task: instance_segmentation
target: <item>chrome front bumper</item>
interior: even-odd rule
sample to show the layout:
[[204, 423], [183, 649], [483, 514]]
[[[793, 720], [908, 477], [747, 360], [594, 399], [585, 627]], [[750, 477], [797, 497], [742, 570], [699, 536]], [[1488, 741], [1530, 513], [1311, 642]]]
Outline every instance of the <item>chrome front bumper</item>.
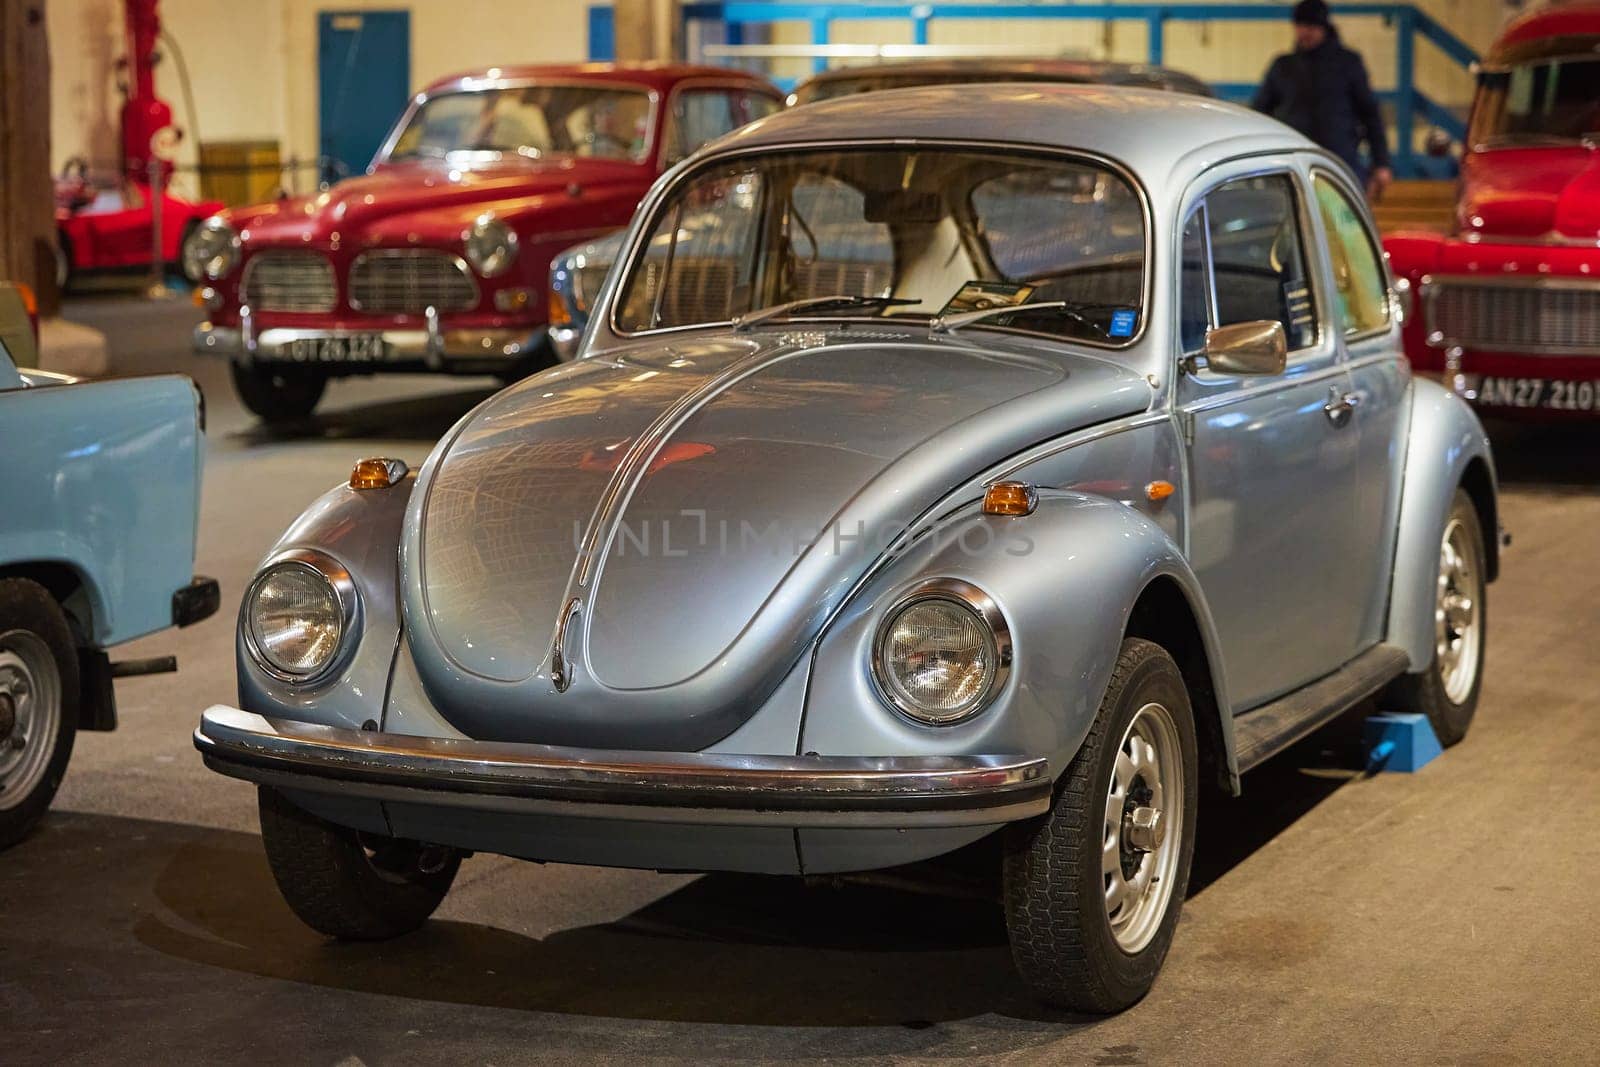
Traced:
[[680, 824], [906, 828], [996, 825], [1044, 813], [1049, 808], [1052, 784], [1044, 758], [998, 756], [858, 757], [800, 757], [613, 751], [411, 736], [334, 728], [266, 717], [220, 705], [206, 709], [193, 740], [210, 768], [226, 775], [278, 787], [339, 796], [447, 807]]
[[207, 321], [196, 326], [191, 341], [196, 353], [217, 355], [244, 362], [260, 361], [322, 363], [298, 359], [291, 351], [293, 341], [380, 333], [384, 347], [383, 359], [330, 362], [324, 365], [354, 369], [378, 368], [391, 363], [418, 364], [441, 371], [457, 363], [509, 363], [535, 352], [545, 340], [546, 328], [464, 329], [441, 329], [435, 316], [424, 329], [387, 329], [367, 331], [338, 328], [297, 328], [273, 327], [255, 331], [247, 317], [239, 328], [219, 326]]

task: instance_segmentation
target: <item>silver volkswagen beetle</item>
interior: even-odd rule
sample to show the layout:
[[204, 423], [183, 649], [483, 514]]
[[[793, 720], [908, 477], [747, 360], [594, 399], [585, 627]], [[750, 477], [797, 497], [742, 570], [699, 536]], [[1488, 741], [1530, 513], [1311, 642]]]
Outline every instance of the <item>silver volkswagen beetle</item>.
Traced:
[[399, 460], [369, 459], [303, 514], [266, 558], [243, 601], [237, 641], [240, 706], [207, 709], [195, 740], [211, 768], [259, 784], [263, 844], [285, 898], [309, 925], [335, 938], [388, 938], [421, 925], [448, 889], [463, 851], [623, 867], [807, 874], [867, 871], [935, 857], [988, 838], [1002, 872], [1004, 909], [1019, 973], [1042, 999], [1081, 1010], [1117, 1011], [1147, 992], [1171, 943], [1189, 873], [1201, 787], [1238, 791], [1245, 771], [1364, 699], [1426, 715], [1445, 744], [1461, 739], [1474, 713], [1484, 661], [1486, 587], [1498, 565], [1496, 484], [1488, 441], [1470, 409], [1432, 382], [1413, 378], [1398, 348], [1405, 302], [1392, 284], [1359, 189], [1342, 165], [1282, 125], [1220, 102], [1156, 92], [1041, 84], [901, 89], [780, 113], [717, 142], [665, 176], [640, 207], [578, 359], [497, 393], [457, 423], [415, 473]]

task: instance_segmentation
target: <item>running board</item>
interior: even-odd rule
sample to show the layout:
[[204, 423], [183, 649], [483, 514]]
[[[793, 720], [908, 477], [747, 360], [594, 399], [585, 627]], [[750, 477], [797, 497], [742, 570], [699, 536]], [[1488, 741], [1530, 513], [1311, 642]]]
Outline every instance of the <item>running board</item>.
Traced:
[[1241, 773], [1251, 769], [1377, 692], [1408, 669], [1410, 659], [1404, 651], [1394, 645], [1378, 644], [1332, 673], [1273, 702], [1238, 715], [1233, 722], [1237, 767]]

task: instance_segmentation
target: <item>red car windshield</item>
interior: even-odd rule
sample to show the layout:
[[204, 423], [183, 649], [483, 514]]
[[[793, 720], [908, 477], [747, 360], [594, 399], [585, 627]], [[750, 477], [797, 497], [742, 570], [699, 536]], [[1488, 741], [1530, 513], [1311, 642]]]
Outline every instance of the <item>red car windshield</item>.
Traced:
[[1540, 60], [1482, 74], [1468, 139], [1474, 147], [1511, 143], [1569, 142], [1600, 135], [1600, 59], [1586, 56]]
[[651, 97], [642, 89], [546, 84], [443, 93], [431, 97], [413, 112], [390, 152], [387, 159], [520, 156], [527, 158], [561, 155], [642, 161], [650, 145]]

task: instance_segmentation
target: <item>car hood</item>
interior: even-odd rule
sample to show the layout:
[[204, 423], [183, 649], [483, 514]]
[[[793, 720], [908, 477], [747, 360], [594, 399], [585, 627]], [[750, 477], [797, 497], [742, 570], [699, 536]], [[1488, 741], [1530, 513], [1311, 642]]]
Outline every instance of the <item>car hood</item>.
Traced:
[[[583, 360], [531, 378], [494, 396], [465, 418], [425, 463], [407, 513], [401, 568], [407, 638], [429, 697], [458, 728], [478, 738], [606, 747], [697, 750], [733, 731], [781, 680], [890, 539], [961, 484], [1038, 441], [1149, 407], [1153, 393], [1142, 376], [1116, 363], [1091, 356], [999, 354], [952, 340], [864, 327], [830, 333], [762, 331], [649, 344], [605, 360]], [[570, 686], [552, 684], [552, 649], [559, 630]]]
[[1585, 240], [1600, 238], [1600, 152], [1576, 146], [1570, 147], [1506, 148], [1470, 153], [1463, 169], [1463, 189], [1458, 212], [1463, 234], [1481, 233], [1487, 236], [1542, 238], [1552, 235]]
[[352, 236], [378, 242], [408, 243], [417, 240], [455, 239], [479, 215], [491, 208], [498, 217], [510, 218], [566, 208], [588, 195], [619, 185], [647, 186], [650, 177], [641, 166], [605, 160], [554, 159], [547, 161], [522, 161], [463, 169], [427, 162], [382, 165], [373, 174], [347, 179], [314, 196], [292, 198], [271, 204], [235, 210], [229, 217], [248, 243], [259, 245], [325, 243]]

